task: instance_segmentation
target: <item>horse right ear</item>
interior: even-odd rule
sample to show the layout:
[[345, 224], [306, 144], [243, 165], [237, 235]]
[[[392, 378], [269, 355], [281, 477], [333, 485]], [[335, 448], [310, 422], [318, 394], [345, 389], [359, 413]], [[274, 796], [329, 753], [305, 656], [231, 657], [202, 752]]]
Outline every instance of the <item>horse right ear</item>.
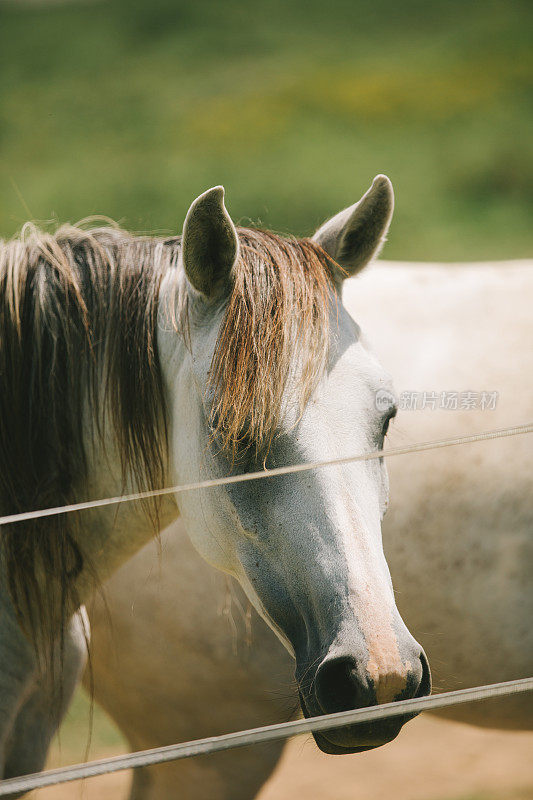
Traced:
[[379, 175], [374, 178], [372, 185], [359, 202], [342, 211], [323, 225], [312, 237], [344, 270], [341, 280], [347, 275], [356, 275], [367, 263], [378, 255], [384, 243], [393, 213], [394, 203], [394, 195], [391, 181], [384, 175]]
[[218, 186], [206, 191], [195, 200], [190, 207], [185, 220], [183, 231], [181, 257], [186, 276], [194, 288], [207, 298], [217, 298], [227, 291], [230, 283], [232, 269], [238, 257], [239, 248], [237, 232], [224, 204], [224, 187]]

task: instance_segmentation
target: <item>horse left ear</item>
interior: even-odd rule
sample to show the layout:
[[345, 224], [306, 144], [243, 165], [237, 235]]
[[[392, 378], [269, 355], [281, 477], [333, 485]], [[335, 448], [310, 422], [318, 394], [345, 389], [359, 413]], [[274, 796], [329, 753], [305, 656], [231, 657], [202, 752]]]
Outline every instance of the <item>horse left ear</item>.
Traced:
[[193, 287], [207, 298], [219, 297], [227, 289], [230, 281], [232, 268], [238, 257], [239, 248], [237, 232], [224, 204], [224, 187], [218, 186], [206, 191], [195, 200], [190, 207], [185, 220], [183, 231], [181, 256], [186, 275]]
[[374, 178], [372, 185], [359, 202], [342, 211], [323, 225], [313, 236], [313, 240], [318, 244], [351, 276], [356, 274], [373, 258], [378, 254], [384, 244], [394, 209], [394, 195], [391, 181], [384, 175], [379, 175]]

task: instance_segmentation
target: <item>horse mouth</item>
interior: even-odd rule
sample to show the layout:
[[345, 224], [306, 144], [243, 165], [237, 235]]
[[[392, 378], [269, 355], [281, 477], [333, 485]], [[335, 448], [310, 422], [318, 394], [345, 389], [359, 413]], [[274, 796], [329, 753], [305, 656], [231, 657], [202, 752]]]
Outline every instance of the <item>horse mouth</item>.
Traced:
[[[400, 732], [404, 724], [416, 717], [418, 713], [410, 713], [379, 721], [354, 724], [339, 728], [333, 728], [329, 730], [313, 732], [313, 737], [319, 749], [326, 754], [335, 755], [346, 755], [360, 753], [380, 747], [394, 740]], [[301, 692], [299, 692], [301, 708], [305, 718], [316, 716], [309, 709]]]

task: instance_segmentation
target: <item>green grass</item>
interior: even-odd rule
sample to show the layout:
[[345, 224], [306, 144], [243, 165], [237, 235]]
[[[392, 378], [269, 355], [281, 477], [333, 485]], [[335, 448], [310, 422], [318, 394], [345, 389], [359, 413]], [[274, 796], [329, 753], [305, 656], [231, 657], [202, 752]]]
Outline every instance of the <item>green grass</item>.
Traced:
[[80, 688], [75, 694], [59, 733], [54, 740], [52, 750], [52, 760], [54, 764], [67, 764], [83, 762], [87, 759], [94, 759], [124, 750], [128, 750], [124, 739], [116, 726], [98, 704], [92, 703], [84, 689]]
[[525, 0], [447, 0], [443, 2], [375, 0], [275, 0], [263, 5], [240, 0], [181, 2], [175, 0], [79, 2], [50, 5], [0, 2], [0, 234], [12, 235], [27, 218], [73, 220], [95, 213], [107, 214], [138, 230], [180, 230], [189, 202], [208, 186], [224, 182], [233, 218], [300, 234], [309, 233], [323, 218], [358, 198], [377, 172], [389, 173], [397, 189], [397, 211], [386, 252], [387, 257], [434, 260], [505, 258], [532, 255], [533, 157], [532, 51], [529, 33], [533, 24], [533, 6]]

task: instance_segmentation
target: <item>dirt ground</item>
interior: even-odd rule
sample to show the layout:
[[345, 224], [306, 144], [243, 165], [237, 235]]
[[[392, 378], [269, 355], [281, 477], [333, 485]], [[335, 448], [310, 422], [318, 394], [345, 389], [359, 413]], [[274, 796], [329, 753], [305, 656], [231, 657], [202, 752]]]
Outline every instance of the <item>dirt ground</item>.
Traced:
[[[300, 737], [291, 741], [277, 770], [259, 796], [260, 800], [293, 800], [298, 797], [307, 800], [457, 800], [533, 800], [533, 734], [489, 731], [434, 719], [426, 715], [410, 722], [396, 741], [375, 751], [354, 756], [332, 757], [321, 754], [309, 737]], [[126, 800], [131, 777], [125, 772], [43, 790], [32, 795], [32, 800]], [[51, 764], [55, 766], [60, 762], [57, 752], [52, 754]], [[109, 750], [91, 756], [112, 755]]]

